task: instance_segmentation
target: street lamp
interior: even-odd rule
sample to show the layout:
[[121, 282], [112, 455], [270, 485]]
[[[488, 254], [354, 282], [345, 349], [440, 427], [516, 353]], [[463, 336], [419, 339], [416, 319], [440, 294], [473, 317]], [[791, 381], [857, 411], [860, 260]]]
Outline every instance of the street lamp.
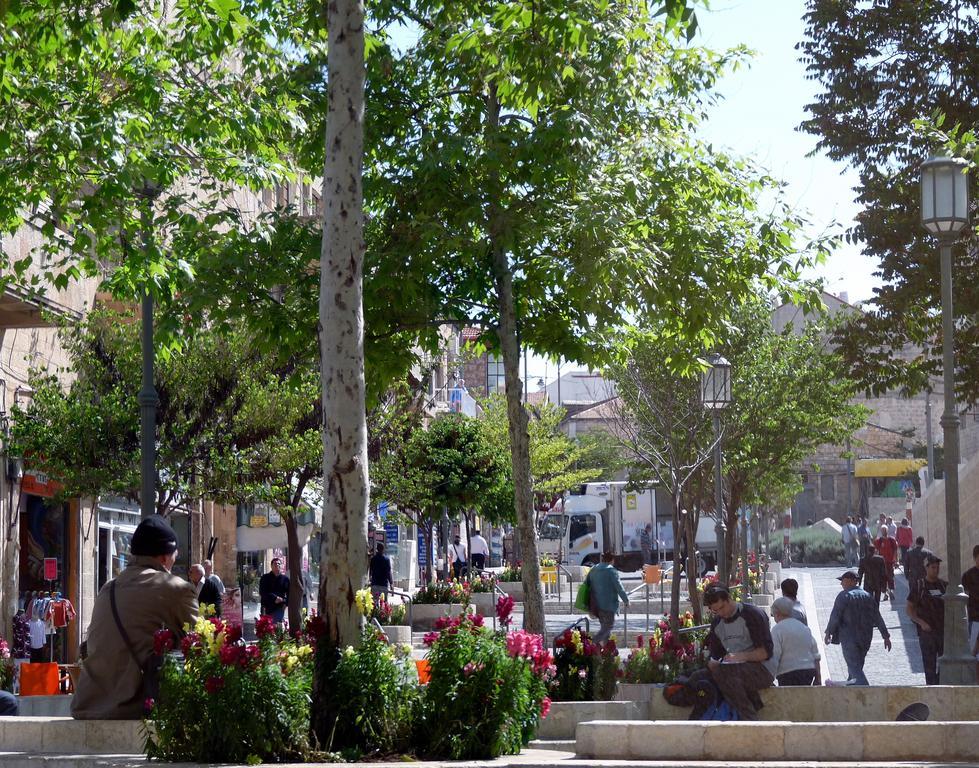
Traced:
[[955, 399], [954, 320], [952, 293], [952, 245], [969, 222], [968, 164], [960, 159], [933, 157], [921, 165], [921, 223], [926, 230], [939, 238], [940, 248], [943, 332], [944, 412], [940, 421], [944, 434], [945, 475], [946, 553], [949, 588], [944, 608], [944, 650], [939, 662], [941, 684], [975, 684], [975, 661], [968, 653], [965, 614], [966, 597], [959, 582], [962, 573], [960, 551], [959, 486], [958, 468], [960, 457], [959, 432], [959, 417]]
[[717, 562], [717, 571], [719, 582], [726, 588], [729, 584], [725, 544], [726, 526], [723, 511], [722, 476], [721, 430], [720, 418], [722, 413], [731, 403], [731, 364], [719, 354], [714, 353], [708, 356], [709, 367], [701, 374], [701, 398], [704, 408], [712, 412], [715, 437], [714, 455], [716, 532], [718, 553]]

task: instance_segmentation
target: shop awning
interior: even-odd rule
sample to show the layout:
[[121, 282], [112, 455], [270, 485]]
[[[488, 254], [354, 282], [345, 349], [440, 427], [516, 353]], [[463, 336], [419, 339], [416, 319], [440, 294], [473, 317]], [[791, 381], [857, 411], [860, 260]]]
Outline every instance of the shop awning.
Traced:
[[910, 459], [858, 459], [855, 463], [855, 477], [881, 478], [896, 477], [903, 477], [916, 472], [927, 465], [927, 459], [914, 458]]

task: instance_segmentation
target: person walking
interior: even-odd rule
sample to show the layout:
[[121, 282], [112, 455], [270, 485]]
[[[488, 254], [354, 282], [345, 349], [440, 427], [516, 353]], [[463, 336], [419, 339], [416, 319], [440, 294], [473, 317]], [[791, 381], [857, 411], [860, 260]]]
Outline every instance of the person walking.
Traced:
[[974, 566], [970, 568], [963, 574], [961, 584], [968, 597], [967, 611], [969, 624], [969, 646], [972, 653], [977, 653], [976, 647], [979, 640], [979, 545], [975, 545], [972, 551]]
[[711, 678], [725, 699], [743, 720], [756, 720], [762, 704], [758, 691], [772, 686], [773, 674], [766, 665], [773, 653], [773, 642], [767, 614], [755, 606], [734, 601], [726, 588], [712, 585], [704, 592], [704, 602], [713, 615], [705, 643], [709, 651], [708, 669]]
[[860, 558], [862, 559], [866, 557], [868, 548], [871, 543], [871, 535], [866, 518], [861, 516], [862, 517], [858, 517], [858, 526], [857, 526], [860, 550]]
[[859, 536], [857, 528], [852, 519], [849, 515], [841, 529], [841, 537], [844, 548], [845, 562], [848, 567], [856, 567], [858, 562], [859, 542]]
[[886, 564], [883, 558], [876, 552], [876, 548], [872, 544], [868, 546], [868, 555], [861, 560], [858, 571], [858, 583], [867, 592], [873, 596], [879, 608], [881, 600], [881, 595], [885, 591], [887, 582]]
[[289, 600], [290, 578], [281, 572], [281, 559], [277, 557], [272, 559], [269, 572], [263, 575], [259, 581], [260, 608], [261, 614], [271, 616], [276, 624], [283, 624]]
[[877, 551], [884, 560], [886, 567], [886, 585], [888, 598], [892, 600], [895, 598], [894, 592], [895, 587], [894, 574], [894, 568], [896, 563], [898, 548], [896, 540], [888, 532], [887, 524], [880, 527], [878, 538], [874, 541], [874, 545]]
[[198, 618], [198, 605], [192, 585], [170, 572], [177, 557], [177, 537], [170, 525], [159, 515], [142, 519], [131, 537], [130, 557], [124, 570], [105, 585], [96, 598], [87, 636], [87, 655], [84, 659], [71, 704], [71, 715], [77, 719], [108, 720], [135, 720], [143, 717], [146, 693], [143, 688], [144, 668], [154, 650], [155, 633], [162, 628], [168, 629], [179, 639], [185, 624], [193, 624]]
[[382, 597], [387, 601], [389, 589], [393, 589], [393, 577], [391, 560], [385, 553], [385, 544], [378, 542], [374, 554], [369, 563], [369, 579], [372, 596], [377, 597]]
[[793, 616], [794, 604], [793, 599], [783, 596], [773, 602], [771, 610], [772, 616], [776, 624], [771, 630], [773, 645], [772, 656], [764, 663], [778, 683], [779, 687], [820, 685], [820, 676], [819, 667], [820, 655], [817, 642], [808, 626]]
[[466, 545], [462, 543], [460, 535], [455, 535], [453, 544], [449, 546], [449, 558], [453, 571], [453, 577], [457, 580], [461, 580], [467, 565], [467, 554]]
[[866, 657], [871, 645], [874, 626], [878, 629], [883, 637], [885, 649], [889, 652], [892, 646], [889, 632], [871, 595], [857, 586], [858, 576], [852, 571], [847, 571], [839, 578], [842, 590], [835, 600], [824, 638], [826, 643], [840, 644], [848, 672], [847, 685], [865, 686], [870, 685], [863, 670]]
[[925, 565], [925, 577], [915, 582], [912, 586], [907, 602], [907, 613], [916, 626], [927, 685], [939, 685], [938, 659], [943, 654], [944, 644], [944, 597], [949, 583], [939, 577], [941, 559], [934, 555], [927, 557]]
[[488, 543], [485, 538], [481, 536], [480, 530], [476, 530], [470, 541], [470, 554], [473, 567], [478, 571], [483, 571], [486, 567], [487, 562], [490, 553]]
[[653, 546], [652, 523], [647, 523], [640, 534], [640, 546], [642, 554], [643, 565], [647, 565], [655, 563], [653, 555]]
[[620, 599], [626, 605], [630, 604], [617, 570], [612, 565], [615, 556], [613, 552], [609, 551], [602, 554], [601, 562], [589, 571], [587, 578], [590, 588], [589, 600], [595, 615], [599, 619], [600, 627], [599, 631], [593, 638], [595, 643], [603, 644], [608, 641], [614, 627], [615, 617], [618, 612]]
[[908, 519], [904, 518], [898, 528], [895, 536], [899, 549], [899, 557], [901, 566], [907, 576], [907, 556], [914, 543], [913, 531]]
[[808, 627], [808, 622], [806, 613], [804, 607], [798, 599], [798, 594], [799, 584], [795, 579], [787, 578], [782, 581], [780, 585], [780, 590], [783, 596], [792, 602], [792, 607], [791, 616]]
[[925, 540], [922, 536], [918, 536], [915, 540], [915, 546], [910, 549], [906, 559], [905, 576], [908, 582], [909, 586], [919, 580], [924, 578], [925, 574], [925, 563], [928, 557], [934, 556], [933, 552], [924, 546]]

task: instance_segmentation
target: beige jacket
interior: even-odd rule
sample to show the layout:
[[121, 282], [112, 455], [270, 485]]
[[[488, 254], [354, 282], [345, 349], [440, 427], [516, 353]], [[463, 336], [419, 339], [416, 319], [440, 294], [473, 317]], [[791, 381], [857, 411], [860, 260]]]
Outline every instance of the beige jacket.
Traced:
[[[87, 637], [87, 656], [81, 666], [81, 672], [71, 705], [72, 716], [78, 719], [137, 719], [143, 716], [142, 679], [140, 668], [129, 652], [114, 620], [110, 600], [110, 580], [101, 590], [96, 600]], [[169, 628], [179, 635], [185, 623], [193, 622], [198, 614], [198, 605], [193, 585], [181, 578], [169, 573], [153, 558], [136, 556], [116, 579], [116, 604], [120, 619], [141, 661], [145, 662], [152, 652], [155, 631], [162, 628]]]

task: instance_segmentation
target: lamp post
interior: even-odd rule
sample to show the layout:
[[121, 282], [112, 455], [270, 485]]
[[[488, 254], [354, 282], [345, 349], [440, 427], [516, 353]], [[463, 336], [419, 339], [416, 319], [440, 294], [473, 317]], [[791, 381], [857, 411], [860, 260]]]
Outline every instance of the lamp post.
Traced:
[[939, 669], [941, 684], [975, 684], [975, 660], [968, 654], [965, 618], [966, 597], [959, 582], [962, 573], [960, 551], [959, 482], [958, 468], [960, 455], [959, 436], [959, 417], [955, 398], [954, 321], [952, 294], [952, 245], [969, 222], [968, 164], [960, 159], [933, 157], [921, 165], [921, 222], [924, 228], [939, 239], [940, 249], [943, 332], [943, 360], [944, 412], [940, 421], [944, 431], [946, 539], [946, 558], [949, 587], [944, 606], [944, 647]]
[[712, 413], [715, 437], [714, 454], [716, 532], [718, 553], [717, 568], [719, 582], [726, 587], [729, 583], [725, 543], [726, 537], [726, 525], [723, 510], [722, 475], [721, 424], [721, 413], [731, 404], [731, 364], [719, 354], [713, 353], [708, 358], [709, 367], [701, 374], [701, 397], [704, 408]]
[[[138, 395], [141, 417], [140, 443], [141, 461], [141, 489], [140, 496], [141, 518], [152, 516], [156, 511], [156, 410], [159, 404], [159, 398], [154, 383], [155, 356], [154, 351], [154, 301], [149, 285], [142, 298], [141, 311], [142, 385]], [[137, 194], [141, 201], [143, 246], [147, 260], [152, 246], [152, 206], [160, 191], [159, 187], [147, 181]]]

